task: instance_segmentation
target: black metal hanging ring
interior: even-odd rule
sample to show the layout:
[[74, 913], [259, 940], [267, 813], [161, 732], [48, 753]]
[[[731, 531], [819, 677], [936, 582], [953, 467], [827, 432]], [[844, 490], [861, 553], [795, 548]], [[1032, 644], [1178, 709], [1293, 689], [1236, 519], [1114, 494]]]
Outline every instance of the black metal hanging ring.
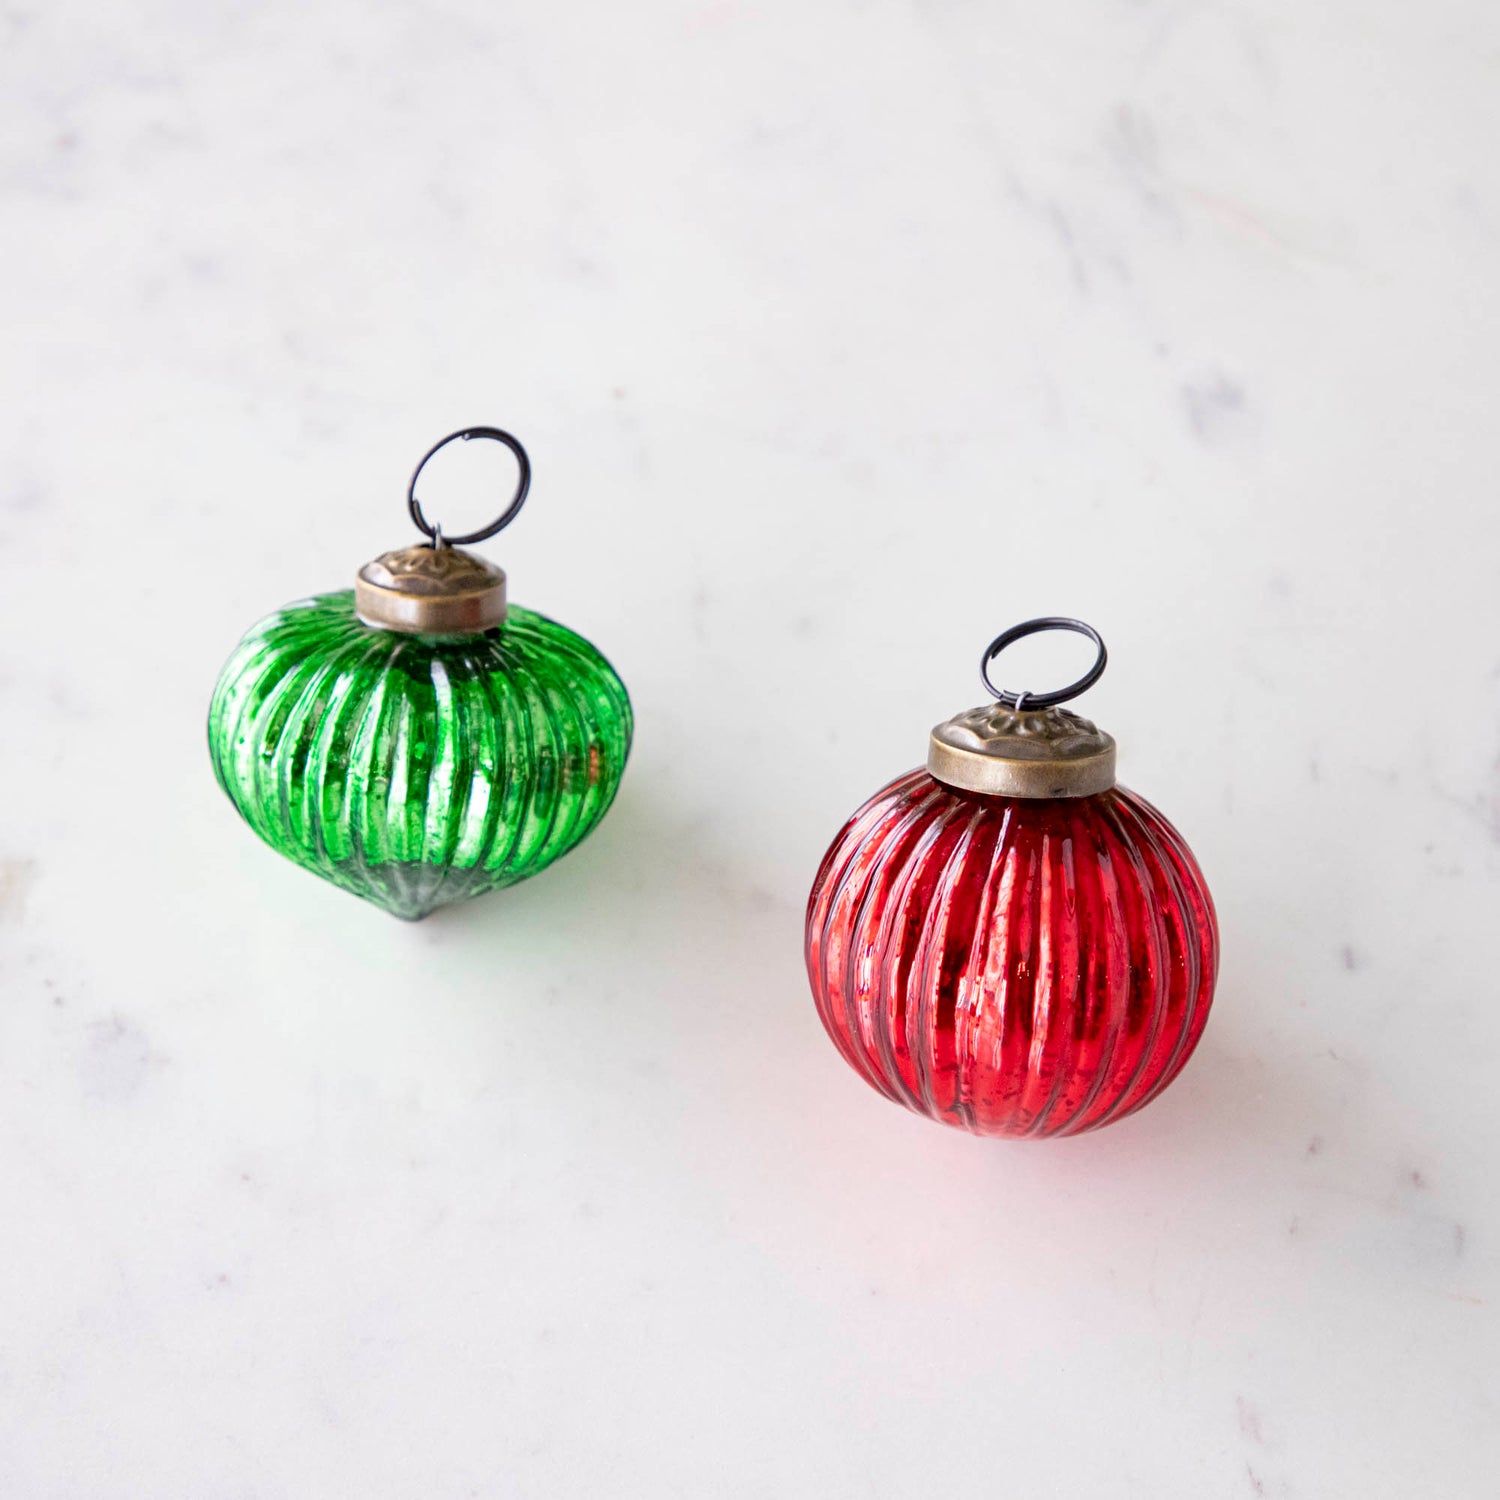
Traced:
[[[1083, 693], [1100, 678], [1107, 664], [1107, 650], [1098, 631], [1083, 621], [1067, 617], [1042, 617], [1023, 622], [1003, 632], [989, 644], [982, 656], [981, 675], [985, 688], [1005, 706], [1018, 709], [1023, 707], [1040, 710], [1065, 702]], [[1069, 686], [1049, 693], [1035, 694], [1028, 691], [1017, 693], [997, 689], [990, 679], [989, 669], [994, 660], [1006, 647], [1023, 638], [1046, 630], [1065, 630], [1084, 635], [1097, 646], [1097, 658], [1088, 672]]]
[[[525, 502], [531, 481], [531, 467], [526, 451], [515, 437], [500, 429], [487, 426], [474, 426], [448, 435], [428, 450], [416, 467], [408, 488], [408, 510], [415, 525], [437, 547], [472, 544], [493, 536], [513, 521]], [[507, 507], [497, 519], [487, 526], [465, 535], [451, 537], [444, 535], [440, 526], [434, 526], [428, 522], [416, 497], [416, 485], [425, 465], [443, 448], [454, 441], [481, 438], [497, 442], [508, 448], [516, 458], [520, 470], [517, 488]]]

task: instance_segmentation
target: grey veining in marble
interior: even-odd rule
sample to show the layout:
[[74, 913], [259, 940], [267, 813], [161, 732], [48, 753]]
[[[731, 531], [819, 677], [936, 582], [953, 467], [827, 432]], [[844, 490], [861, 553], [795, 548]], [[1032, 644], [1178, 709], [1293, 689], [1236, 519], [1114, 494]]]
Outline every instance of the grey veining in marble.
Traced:
[[[0, 869], [0, 1495], [17, 1500], [941, 1495], [1478, 1500], [1496, 1485], [1500, 842], [1500, 166], [1500, 14], [1481, 2], [654, 0], [631, 5], [64, 0], [0, 13]], [[1195, 1062], [1158, 1105], [1097, 1137], [1021, 1149], [963, 1139], [890, 1108], [852, 1077], [819, 1031], [800, 964], [802, 901], [825, 843], [864, 796], [923, 757], [927, 727], [977, 695], [977, 652], [1005, 624], [1047, 612], [1083, 615], [1108, 637], [1112, 669], [1079, 708], [1118, 739], [1121, 780], [1159, 803], [1195, 846], [1221, 907], [1225, 964], [1216, 1011]], [[217, 668], [249, 622], [408, 540], [403, 483], [429, 442], [465, 422], [500, 422], [527, 441], [537, 476], [525, 514], [492, 548], [515, 597], [596, 639], [633, 689], [640, 734], [618, 806], [586, 846], [528, 885], [408, 928], [281, 862], [247, 835], [210, 778], [201, 724]], [[484, 473], [452, 468], [449, 529], [490, 513]]]

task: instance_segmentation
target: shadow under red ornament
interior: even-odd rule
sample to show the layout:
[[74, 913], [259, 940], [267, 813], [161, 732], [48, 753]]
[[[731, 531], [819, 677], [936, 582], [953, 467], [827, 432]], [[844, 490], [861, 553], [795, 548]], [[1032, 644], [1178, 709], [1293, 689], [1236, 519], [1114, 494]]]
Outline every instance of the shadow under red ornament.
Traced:
[[[1045, 697], [996, 693], [1000, 703], [959, 716], [934, 729], [928, 762], [948, 779], [917, 769], [893, 781], [852, 816], [826, 854], [810, 895], [806, 933], [807, 965], [820, 1018], [843, 1056], [875, 1089], [921, 1114], [984, 1135], [1031, 1138], [1073, 1134], [1112, 1122], [1148, 1103], [1178, 1075], [1203, 1033], [1215, 984], [1218, 940], [1213, 904], [1198, 864], [1179, 834], [1152, 804], [1114, 783], [1114, 742], [1088, 721], [1056, 707], [1071, 689]], [[1017, 633], [1006, 632], [985, 654], [985, 666]], [[1049, 620], [1028, 627], [1081, 629], [1078, 622]]]

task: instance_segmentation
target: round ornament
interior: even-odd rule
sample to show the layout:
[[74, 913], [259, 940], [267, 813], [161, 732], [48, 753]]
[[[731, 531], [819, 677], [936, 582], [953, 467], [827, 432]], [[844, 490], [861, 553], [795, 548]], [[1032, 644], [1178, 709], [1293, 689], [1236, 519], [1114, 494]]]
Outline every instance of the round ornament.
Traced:
[[[1049, 616], [1006, 631], [984, 653], [981, 677], [998, 702], [956, 716], [931, 730], [927, 766], [898, 777], [859, 808], [832, 843], [816, 876], [807, 911], [805, 957], [819, 1016], [845, 1060], [881, 1094], [933, 1119], [982, 1135], [1036, 1138], [1074, 1134], [1114, 1122], [1151, 1101], [1175, 1078], [1197, 1045], [1208, 1016], [1217, 972], [1218, 931], [1204, 875], [1182, 837], [1153, 805], [1115, 782], [1115, 741], [1087, 720], [1058, 706], [1097, 681], [1107, 657], [1098, 632], [1078, 621]], [[991, 687], [988, 666], [1010, 642], [1042, 629], [1076, 630], [1096, 642], [1096, 665], [1079, 683], [1050, 694], [1010, 693]]]
[[[530, 465], [522, 446], [506, 432], [483, 426], [454, 433], [424, 456], [408, 488], [408, 511], [428, 541], [387, 553], [361, 568], [354, 587], [298, 601], [267, 616], [245, 635], [226, 664], [213, 694], [207, 726], [211, 757], [220, 784], [247, 823], [273, 849], [312, 872], [404, 919], [523, 880], [575, 847], [601, 821], [619, 787], [634, 727], [627, 690], [606, 659], [583, 637], [542, 615], [507, 603], [505, 572], [459, 546], [492, 536], [516, 517], [530, 488]], [[505, 512], [486, 529], [450, 541], [426, 519], [415, 494], [422, 467], [446, 442], [491, 439], [511, 449], [521, 469], [517, 488]]]

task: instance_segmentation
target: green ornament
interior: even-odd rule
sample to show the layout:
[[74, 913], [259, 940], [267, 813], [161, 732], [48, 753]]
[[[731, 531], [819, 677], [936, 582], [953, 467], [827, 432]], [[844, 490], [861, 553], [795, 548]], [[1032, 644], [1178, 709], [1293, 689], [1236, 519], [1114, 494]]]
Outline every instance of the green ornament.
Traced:
[[[630, 748], [633, 720], [627, 690], [604, 657], [584, 638], [540, 614], [505, 604], [505, 574], [429, 528], [414, 495], [419, 464], [409, 495], [410, 512], [433, 543], [390, 552], [361, 569], [356, 588], [303, 600], [267, 616], [242, 639], [220, 676], [209, 711], [209, 744], [216, 777], [246, 822], [273, 850], [404, 919], [523, 880], [575, 847], [602, 819], [617, 791]], [[516, 440], [496, 429], [478, 427], [446, 438], [489, 437], [511, 448], [522, 467], [517, 496], [497, 523], [458, 542], [480, 540], [514, 519], [529, 486], [529, 463]]]

